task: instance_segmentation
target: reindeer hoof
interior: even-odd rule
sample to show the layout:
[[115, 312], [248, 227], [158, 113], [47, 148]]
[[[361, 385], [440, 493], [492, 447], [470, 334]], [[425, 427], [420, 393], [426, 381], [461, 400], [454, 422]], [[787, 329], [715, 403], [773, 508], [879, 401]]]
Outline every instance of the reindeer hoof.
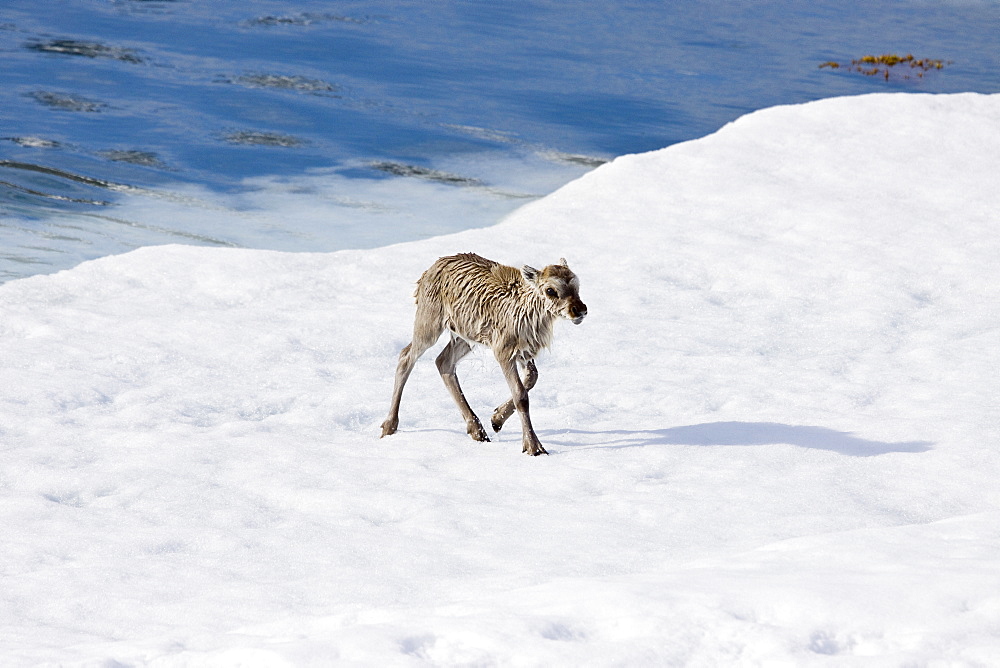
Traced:
[[490, 442], [490, 438], [478, 419], [474, 424], [470, 424], [467, 431], [472, 439], [481, 442]]
[[536, 443], [532, 445], [526, 444], [523, 447], [522, 452], [530, 455], [528, 456], [537, 456], [543, 454], [547, 455], [549, 454], [545, 449], [540, 443]]
[[386, 420], [381, 426], [382, 432], [380, 438], [396, 433], [398, 425], [398, 420]]
[[513, 413], [513, 410], [507, 410], [507, 404], [496, 408], [491, 418], [491, 425], [494, 431], [495, 432], [499, 432]]

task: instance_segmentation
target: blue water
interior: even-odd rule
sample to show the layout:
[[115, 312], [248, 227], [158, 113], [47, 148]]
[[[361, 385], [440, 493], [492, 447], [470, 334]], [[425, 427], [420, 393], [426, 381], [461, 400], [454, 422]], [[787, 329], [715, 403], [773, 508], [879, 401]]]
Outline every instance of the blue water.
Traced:
[[[381, 245], [490, 223], [616, 155], [652, 150], [709, 134], [734, 118], [759, 108], [835, 96], [886, 91], [1000, 93], [1000, 2], [985, 2], [772, 2], [536, 1], [208, 2], [193, 0], [4, 0], [0, 20], [0, 281], [56, 270], [143, 245], [172, 242], [314, 251]], [[819, 68], [820, 63], [894, 51], [948, 62], [920, 79], [884, 79]]]

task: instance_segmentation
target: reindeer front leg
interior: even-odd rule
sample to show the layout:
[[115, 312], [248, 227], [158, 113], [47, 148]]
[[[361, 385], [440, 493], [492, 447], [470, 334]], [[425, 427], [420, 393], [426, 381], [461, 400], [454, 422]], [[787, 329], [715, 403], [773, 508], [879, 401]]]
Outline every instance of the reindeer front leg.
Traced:
[[[495, 409], [491, 419], [491, 424], [494, 432], [499, 432], [502, 428], [507, 420], [515, 412], [515, 407], [513, 398]], [[524, 375], [522, 381], [525, 390], [530, 391], [535, 386], [538, 376], [537, 369], [533, 360], [529, 358], [527, 361], [522, 361], [524, 369]]]
[[497, 350], [496, 354], [499, 364], [511, 391], [512, 401], [521, 418], [522, 426], [522, 438], [523, 446], [522, 451], [534, 456], [548, 453], [541, 444], [534, 431], [530, 420], [528, 392], [518, 373], [514, 355]]

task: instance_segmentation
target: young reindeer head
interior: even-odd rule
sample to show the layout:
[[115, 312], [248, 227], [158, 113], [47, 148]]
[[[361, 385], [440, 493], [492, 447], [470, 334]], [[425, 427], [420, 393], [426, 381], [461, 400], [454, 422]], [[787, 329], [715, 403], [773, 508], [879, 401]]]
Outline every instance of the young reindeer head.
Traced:
[[521, 272], [526, 282], [533, 287], [541, 298], [547, 310], [557, 316], [571, 320], [576, 324], [580, 324], [587, 314], [587, 308], [579, 296], [579, 279], [569, 268], [565, 258], [560, 258], [560, 264], [547, 266], [540, 271], [527, 265], [522, 267]]

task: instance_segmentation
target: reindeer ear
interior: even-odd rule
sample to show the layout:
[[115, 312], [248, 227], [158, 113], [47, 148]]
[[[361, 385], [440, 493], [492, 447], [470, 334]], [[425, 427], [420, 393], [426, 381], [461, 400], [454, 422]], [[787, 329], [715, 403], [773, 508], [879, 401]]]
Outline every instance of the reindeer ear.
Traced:
[[560, 258], [560, 264], [563, 266], [568, 268], [568, 264], [566, 258]]
[[527, 265], [524, 265], [521, 270], [522, 275], [526, 282], [530, 284], [536, 284], [538, 270], [534, 268]]

